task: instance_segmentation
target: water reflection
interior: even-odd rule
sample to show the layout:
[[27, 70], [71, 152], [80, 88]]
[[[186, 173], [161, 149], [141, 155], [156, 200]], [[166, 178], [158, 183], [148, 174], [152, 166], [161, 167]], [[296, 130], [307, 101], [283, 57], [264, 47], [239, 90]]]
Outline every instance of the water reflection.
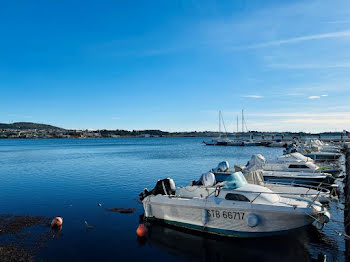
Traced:
[[147, 223], [149, 231], [147, 242], [150, 246], [161, 249], [169, 254], [186, 260], [195, 261], [251, 261], [312, 261], [304, 240], [303, 242], [305, 231], [301, 231], [297, 233], [278, 237], [266, 238], [248, 239], [226, 238], [209, 235], [205, 235], [192, 231], [181, 229], [158, 223]]

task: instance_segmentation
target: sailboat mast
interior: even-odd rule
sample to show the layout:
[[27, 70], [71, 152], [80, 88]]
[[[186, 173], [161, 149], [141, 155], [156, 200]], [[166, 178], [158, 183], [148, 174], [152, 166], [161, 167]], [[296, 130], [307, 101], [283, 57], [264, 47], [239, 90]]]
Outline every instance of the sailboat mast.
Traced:
[[244, 133], [244, 112], [242, 108], [242, 133]]
[[219, 133], [221, 133], [221, 111], [219, 111]]

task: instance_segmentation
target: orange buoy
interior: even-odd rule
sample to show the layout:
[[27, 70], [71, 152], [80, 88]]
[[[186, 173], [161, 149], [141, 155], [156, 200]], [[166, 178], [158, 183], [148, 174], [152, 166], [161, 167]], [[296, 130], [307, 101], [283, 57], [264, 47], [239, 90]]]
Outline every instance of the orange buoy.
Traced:
[[136, 232], [137, 236], [141, 237], [145, 237], [147, 233], [147, 228], [142, 224], [140, 224], [137, 229]]
[[52, 220], [51, 225], [51, 227], [54, 228], [60, 228], [62, 226], [63, 222], [63, 218], [61, 217], [56, 217]]

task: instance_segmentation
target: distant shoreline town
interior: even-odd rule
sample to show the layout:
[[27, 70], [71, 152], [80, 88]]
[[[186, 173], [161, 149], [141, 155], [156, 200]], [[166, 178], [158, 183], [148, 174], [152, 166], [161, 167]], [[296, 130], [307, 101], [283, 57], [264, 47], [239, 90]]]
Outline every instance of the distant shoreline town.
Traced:
[[[29, 139], [36, 138], [108, 138], [131, 137], [208, 137], [219, 136], [220, 132], [210, 131], [177, 132], [170, 132], [158, 130], [135, 130], [131, 131], [118, 129], [114, 130], [108, 130], [104, 129], [98, 130], [80, 130], [66, 129], [50, 125], [28, 122], [15, 122], [17, 123], [5, 124], [0, 123], [0, 139], [6, 139], [25, 138]], [[307, 136], [311, 135], [316, 136], [342, 136], [342, 132], [329, 132], [313, 134], [301, 132], [266, 132], [250, 131], [243, 133], [227, 133], [228, 136], [235, 136], [239, 135], [244, 136], [257, 136], [282, 137], [286, 136], [290, 137], [294, 136], [299, 137]]]

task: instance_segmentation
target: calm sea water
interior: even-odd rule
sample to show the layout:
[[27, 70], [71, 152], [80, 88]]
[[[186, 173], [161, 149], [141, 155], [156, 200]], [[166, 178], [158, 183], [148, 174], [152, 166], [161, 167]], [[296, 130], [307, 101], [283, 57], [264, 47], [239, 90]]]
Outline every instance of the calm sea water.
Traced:
[[[121, 138], [119, 139], [74, 139], [0, 140], [0, 213], [39, 215], [49, 217], [62, 216], [64, 220], [63, 228], [58, 237], [47, 242], [45, 246], [36, 253], [37, 261], [142, 261], [309, 261], [316, 259], [320, 252], [326, 254], [328, 261], [344, 261], [344, 241], [331, 231], [326, 229], [322, 233], [311, 227], [306, 231], [286, 236], [265, 239], [222, 239], [175, 229], [159, 225], [150, 225], [150, 235], [145, 242], [138, 241], [135, 232], [139, 222], [139, 215], [143, 214], [143, 207], [135, 201], [144, 187], [153, 188], [158, 178], [172, 177], [177, 185], [186, 184], [217, 165], [219, 161], [227, 160], [232, 164], [245, 164], [254, 153], [262, 153], [266, 158], [282, 155], [282, 149], [259, 147], [209, 147], [202, 144], [203, 138]], [[110, 213], [103, 209], [114, 207], [136, 208], [136, 212], [131, 214]], [[84, 221], [95, 227], [87, 232]], [[334, 208], [335, 215], [341, 221], [341, 212]], [[342, 231], [342, 226], [336, 223], [332, 225]], [[102, 203], [102, 207], [98, 207], [97, 203]]]

